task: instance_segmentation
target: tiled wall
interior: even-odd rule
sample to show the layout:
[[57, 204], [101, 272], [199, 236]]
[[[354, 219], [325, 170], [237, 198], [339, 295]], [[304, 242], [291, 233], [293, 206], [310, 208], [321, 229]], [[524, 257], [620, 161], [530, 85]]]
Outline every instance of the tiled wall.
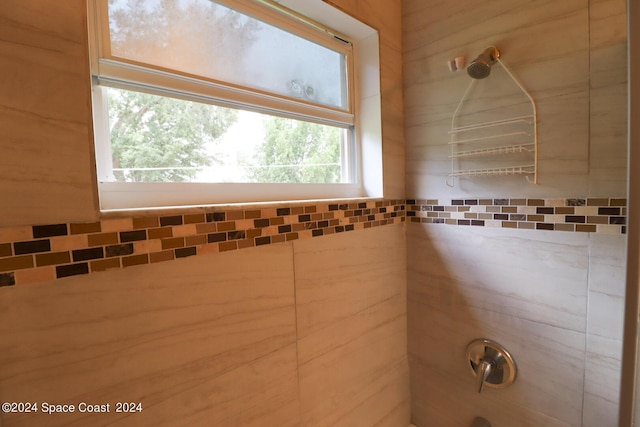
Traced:
[[[37, 0], [2, 0], [0, 4], [0, 125], [0, 237], [0, 281], [6, 286], [0, 288], [0, 333], [4, 339], [0, 358], [0, 400], [77, 405], [80, 401], [112, 404], [109, 414], [0, 414], [1, 426], [114, 425], [159, 426], [328, 426], [379, 425], [405, 427], [409, 424], [408, 367], [406, 349], [406, 253], [403, 203], [390, 203], [404, 197], [404, 157], [400, 1], [334, 1], [344, 10], [380, 30], [382, 122], [385, 202], [349, 201], [323, 204], [293, 203], [266, 208], [191, 210], [174, 213], [102, 217], [98, 209], [92, 149], [92, 124], [86, 35], [86, 0], [44, 2]], [[116, 401], [141, 401], [142, 413], [120, 414], [113, 412]]]
[[89, 223], [68, 223], [16, 227], [0, 229], [0, 286], [39, 282], [143, 264], [149, 264], [197, 255], [221, 252], [369, 228], [403, 222], [405, 218], [405, 204], [403, 200], [385, 200], [381, 201], [351, 201], [298, 205], [244, 210], [240, 209], [158, 216], [141, 216], [105, 219]]
[[[470, 1], [403, 0], [403, 56], [406, 151], [406, 174], [407, 204], [409, 349], [412, 395], [412, 421], [420, 427], [469, 425], [474, 416], [483, 416], [496, 426], [553, 426], [600, 427], [617, 425], [625, 259], [625, 214], [627, 146], [626, 7], [625, 0], [580, 0], [554, 1], [500, 0], [482, 3]], [[503, 62], [533, 97], [538, 114], [538, 185], [532, 185], [519, 176], [461, 178], [452, 183], [448, 176], [452, 169], [449, 131], [453, 114], [470, 81], [465, 72], [449, 72], [447, 61], [463, 55], [468, 63], [491, 44], [498, 47]], [[521, 371], [512, 387], [477, 394], [463, 354], [468, 341], [483, 337], [494, 339], [511, 351]], [[509, 105], [510, 99], [503, 97], [512, 82], [497, 64], [488, 79], [477, 82], [466, 109], [490, 117], [501, 106]]]
[[[397, 224], [362, 230], [180, 259], [174, 261], [105, 271], [99, 274], [74, 276], [54, 281], [0, 289], [0, 331], [4, 344], [0, 357], [0, 401], [75, 404], [86, 402], [112, 405], [110, 413], [31, 414], [1, 413], [2, 426], [125, 425], [130, 426], [328, 426], [381, 425], [405, 427], [409, 424], [408, 366], [406, 352], [405, 225]], [[115, 412], [116, 402], [141, 402], [142, 411], [131, 414]]]

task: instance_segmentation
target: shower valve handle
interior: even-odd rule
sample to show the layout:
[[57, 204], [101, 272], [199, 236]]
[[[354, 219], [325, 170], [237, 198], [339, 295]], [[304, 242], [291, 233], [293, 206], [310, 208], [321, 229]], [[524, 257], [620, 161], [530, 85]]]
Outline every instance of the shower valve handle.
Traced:
[[495, 362], [490, 359], [483, 359], [479, 365], [478, 363], [476, 374], [476, 389], [478, 393], [481, 393], [484, 387], [485, 382], [489, 376], [493, 371], [495, 366]]

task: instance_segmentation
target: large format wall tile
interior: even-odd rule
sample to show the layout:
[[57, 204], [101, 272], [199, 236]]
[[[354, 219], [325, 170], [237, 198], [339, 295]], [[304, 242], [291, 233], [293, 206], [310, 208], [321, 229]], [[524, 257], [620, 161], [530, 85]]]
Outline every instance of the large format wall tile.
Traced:
[[351, 426], [358, 425], [403, 426], [409, 423], [408, 370], [406, 352], [406, 326], [405, 253], [404, 226], [394, 225], [371, 230], [355, 237], [344, 234], [329, 236], [312, 244], [301, 240], [294, 243], [296, 290], [296, 303], [298, 323], [298, 351], [302, 426]]
[[590, 92], [590, 196], [597, 197], [606, 195], [617, 196], [626, 194], [627, 184], [627, 94], [628, 90], [627, 73], [627, 17], [625, 0], [590, 0]]
[[469, 306], [584, 333], [586, 327], [588, 247], [588, 235], [584, 233], [561, 233], [476, 227], [454, 227], [435, 224], [420, 224], [410, 223], [408, 227], [408, 288], [414, 295], [440, 307], [454, 312], [461, 306]]
[[[71, 422], [96, 425], [109, 422], [118, 425], [174, 425], [186, 423], [190, 425], [298, 425], [298, 403], [294, 292], [291, 244], [184, 259], [169, 263], [108, 271], [88, 281], [83, 277], [74, 277], [51, 283], [5, 289], [1, 299], [3, 351], [0, 355], [0, 400], [76, 404], [80, 402], [111, 403], [111, 414], [73, 414], [56, 416], [9, 414], [2, 415], [3, 426], [64, 425]], [[143, 411], [126, 417], [113, 412], [115, 402], [126, 401], [142, 402]]]
[[590, 239], [589, 292], [589, 302], [587, 324], [587, 342], [585, 380], [584, 413], [583, 427], [613, 426], [617, 424], [619, 405], [619, 395], [621, 371], [622, 342], [626, 265], [626, 236], [601, 235], [593, 234]]
[[[524, 420], [522, 426], [549, 425], [580, 425], [582, 409], [587, 297], [588, 234], [559, 235], [548, 232], [457, 227], [413, 223], [408, 225], [408, 336], [412, 375], [412, 403], [414, 420], [421, 426], [438, 425], [453, 426], [471, 422], [467, 418], [480, 415], [492, 421], [514, 417]], [[477, 338], [494, 339], [510, 351], [519, 367], [518, 378], [512, 386], [503, 390], [487, 390], [478, 396], [473, 391], [474, 378], [465, 359], [466, 344]], [[434, 403], [427, 403], [428, 396], [445, 394]], [[425, 369], [434, 375], [424, 375]], [[467, 410], [457, 410], [460, 404]]]
[[7, 0], [0, 3], [0, 67], [2, 74], [0, 81], [0, 126], [3, 130], [0, 142], [0, 193], [3, 197], [0, 206], [0, 226], [46, 223], [50, 222], [91, 220], [97, 216], [92, 165], [92, 133], [90, 103], [90, 81], [87, 45], [85, 2], [80, 0], [65, 2], [63, 6], [58, 2], [30, 2]]
[[[490, 197], [499, 193], [520, 197], [529, 196], [553, 197], [586, 194], [588, 190], [589, 104], [589, 17], [587, 0], [573, 0], [561, 2], [500, 1], [480, 4], [470, 1], [458, 2], [454, 5], [436, 1], [405, 0], [403, 4], [405, 113], [407, 162], [407, 194], [416, 198], [441, 198], [465, 196]], [[501, 50], [501, 58], [532, 96], [538, 108], [539, 185], [530, 185], [521, 177], [497, 177], [456, 180], [455, 188], [444, 184], [451, 167], [449, 137], [452, 116], [470, 81], [465, 72], [451, 73], [446, 66], [446, 62], [457, 56], [464, 56], [469, 63], [488, 45], [495, 45]], [[494, 90], [487, 90], [484, 94], [467, 98], [475, 110], [486, 110], [487, 120], [505, 118], [503, 109], [495, 108], [507, 99]], [[490, 77], [475, 84], [479, 87], [494, 85], [500, 88], [513, 83], [502, 75], [498, 64]]]

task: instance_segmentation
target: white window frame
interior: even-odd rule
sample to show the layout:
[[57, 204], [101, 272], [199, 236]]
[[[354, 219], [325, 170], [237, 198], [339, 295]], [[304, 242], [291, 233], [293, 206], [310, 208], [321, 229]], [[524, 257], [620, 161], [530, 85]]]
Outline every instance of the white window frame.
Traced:
[[[100, 209], [104, 211], [130, 209], [220, 204], [373, 197], [382, 197], [382, 154], [380, 112], [380, 85], [378, 39], [376, 31], [321, 1], [297, 0], [283, 0], [278, 3], [288, 8], [287, 17], [277, 4], [260, 0], [222, 0], [228, 5], [254, 16], [267, 13], [270, 23], [278, 22], [281, 29], [285, 25], [294, 25], [296, 31], [312, 39], [325, 36], [309, 26], [306, 20], [319, 28], [326, 29], [328, 23], [339, 31], [339, 37], [349, 39], [353, 44], [352, 62], [349, 67], [356, 72], [348, 80], [350, 87], [348, 108], [344, 110], [316, 105], [306, 102], [256, 91], [251, 91], [179, 73], [169, 76], [160, 70], [110, 58], [104, 47], [107, 34], [100, 19], [107, 19], [106, 0], [89, 0], [89, 23], [97, 170]], [[329, 184], [183, 183], [132, 183], [110, 182], [108, 175], [110, 168], [99, 159], [109, 160], [111, 155], [106, 103], [102, 95], [102, 86], [149, 91], [156, 94], [166, 94], [186, 99], [286, 116], [297, 119], [306, 118], [321, 123], [336, 125], [350, 125], [354, 127], [351, 157], [344, 165], [351, 175], [351, 183]], [[339, 39], [324, 39], [322, 44], [327, 45], [327, 40], [335, 50], [352, 48]]]

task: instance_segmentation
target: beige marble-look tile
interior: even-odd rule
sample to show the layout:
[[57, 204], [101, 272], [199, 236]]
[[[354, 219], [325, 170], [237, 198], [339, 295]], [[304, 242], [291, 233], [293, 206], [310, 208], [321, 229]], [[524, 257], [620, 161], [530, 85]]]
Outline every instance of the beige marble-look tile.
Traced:
[[405, 275], [404, 271], [405, 239], [402, 224], [375, 228], [357, 233], [340, 233], [318, 239], [297, 240], [294, 245], [296, 285], [296, 296], [298, 327], [298, 335], [300, 339], [337, 321], [357, 313], [398, 294], [401, 290]]
[[[494, 398], [487, 398], [487, 394], [479, 395], [470, 389], [469, 379], [462, 379], [452, 376], [448, 373], [435, 370], [416, 359], [410, 359], [412, 376], [419, 378], [429, 378], [430, 381], [416, 382], [412, 380], [411, 386], [412, 404], [412, 422], [417, 426], [459, 427], [471, 425], [473, 419], [479, 415], [491, 422], [493, 426], [544, 427], [576, 427], [578, 423], [564, 422], [525, 406], [519, 406], [502, 402], [501, 395]], [[497, 389], [488, 392], [499, 392]]]
[[86, 43], [86, 3], [74, 0], [61, 5], [50, 3], [8, 0], [0, 5], [0, 19], [3, 23], [0, 33], [0, 62], [4, 77], [0, 83], [0, 100], [3, 137], [0, 143], [0, 193], [4, 194], [0, 212], [0, 226], [43, 223], [91, 221], [97, 219], [97, 202], [92, 173], [91, 140], [90, 84]]
[[[409, 400], [408, 367], [406, 355], [406, 310], [404, 292], [390, 299], [301, 339], [298, 343], [301, 411], [302, 424], [312, 426], [336, 426], [375, 425], [393, 412], [397, 406], [404, 406]], [[404, 426], [409, 420], [408, 409], [402, 417]]]
[[[412, 391], [415, 384], [431, 394], [441, 393], [449, 397], [449, 402], [438, 409], [460, 420], [457, 407], [468, 406], [490, 420], [495, 417], [516, 414], [515, 419], [530, 418], [533, 413], [558, 420], [569, 425], [579, 425], [582, 416], [585, 334], [565, 329], [473, 307], [458, 306], [452, 309], [448, 307], [437, 308], [430, 304], [421, 296], [410, 291], [408, 297], [408, 325], [409, 353], [412, 371]], [[474, 378], [465, 357], [465, 349], [469, 342], [478, 338], [489, 338], [501, 344], [510, 352], [518, 367], [518, 377], [510, 387], [503, 389], [487, 389], [480, 394], [474, 389]], [[433, 374], [426, 377], [413, 370], [415, 359]], [[495, 411], [484, 415], [484, 405], [491, 405]], [[442, 425], [466, 425], [462, 422], [452, 423]], [[442, 373], [437, 381], [434, 373]], [[427, 416], [438, 416], [431, 411]]]
[[409, 421], [408, 369], [406, 355], [406, 306], [404, 252], [404, 226], [399, 224], [350, 233], [335, 234], [319, 240], [297, 241], [294, 245], [298, 331], [298, 350], [302, 425], [313, 426], [395, 425], [406, 425]]
[[417, 293], [435, 307], [446, 307], [453, 311], [463, 307], [474, 307], [585, 333], [586, 327], [588, 248], [588, 236], [583, 233], [564, 233], [472, 227], [444, 227], [438, 224], [418, 224], [412, 223], [408, 226], [408, 289]]
[[[140, 401], [148, 410], [134, 416], [136, 425], [175, 425], [183, 423], [186, 415], [193, 417], [189, 425], [228, 426], [238, 421], [242, 425], [297, 425], [298, 410], [295, 350], [295, 318], [292, 252], [291, 244], [284, 244], [115, 270], [87, 276], [77, 276], [41, 284], [1, 289], [0, 308], [5, 322], [1, 332], [6, 346], [0, 357], [0, 397], [2, 401], [91, 402]], [[67, 425], [72, 422], [87, 425], [128, 423], [134, 419], [116, 413], [92, 415], [75, 413], [68, 416], [37, 418], [3, 416], [4, 425], [25, 426], [46, 420], [47, 425]]]
[[588, 327], [585, 373], [584, 416], [583, 423], [584, 427], [593, 427], [607, 425], [617, 425], [622, 348], [624, 301], [626, 278], [626, 246], [627, 240], [625, 235], [596, 234], [590, 235], [589, 290], [589, 304], [587, 321]]
[[619, 398], [620, 392], [622, 340], [606, 338], [594, 335], [587, 335], [587, 348], [585, 370], [584, 409], [582, 427], [589, 427], [614, 426], [618, 425]]

